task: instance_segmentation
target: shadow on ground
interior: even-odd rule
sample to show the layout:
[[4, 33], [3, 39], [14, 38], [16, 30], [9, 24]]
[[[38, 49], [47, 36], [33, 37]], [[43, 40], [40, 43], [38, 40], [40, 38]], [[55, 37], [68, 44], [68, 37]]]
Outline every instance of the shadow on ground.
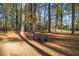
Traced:
[[[39, 43], [45, 46], [45, 47], [49, 47], [48, 48], [56, 51], [62, 54], [69, 56], [78, 56], [79, 54], [79, 40], [77, 40], [73, 39], [75, 40], [69, 39], [70, 40], [66, 39], [68, 40], [55, 38], [52, 36], [52, 38], [48, 38], [48, 42], [52, 43], [53, 44], [59, 45], [60, 47], [64, 47], [62, 48], [54, 47], [49, 45], [44, 42], [40, 42], [36, 41]], [[66, 51], [67, 48], [68, 51]], [[26, 35], [26, 37], [27, 37], [27, 36]]]
[[22, 34], [18, 34], [23, 40], [36, 50], [41, 54], [44, 56], [51, 56], [51, 55], [45, 52], [39, 48], [35, 46], [22, 36], [20, 35]]
[[[5, 54], [3, 54], [3, 51], [5, 52], [5, 47], [8, 49], [10, 48], [11, 49], [13, 48], [14, 50], [11, 51], [14, 51], [13, 53], [15, 53], [16, 56], [16, 53], [14, 52], [19, 51], [18, 54], [21, 51], [17, 49], [17, 50], [15, 48], [19, 48], [17, 46], [15, 47], [16, 44], [19, 44], [22, 45], [22, 42], [24, 42], [31, 46], [34, 50], [36, 50], [38, 53], [40, 53], [42, 56], [53, 56], [54, 55], [55, 56], [55, 55], [58, 55], [56, 53], [59, 53], [59, 55], [65, 55], [65, 56], [79, 56], [79, 40], [76, 40], [76, 39], [68, 39], [66, 40], [66, 39], [60, 39], [60, 38], [57, 38], [55, 36], [52, 35], [51, 36], [46, 34], [48, 36], [48, 41], [47, 42], [42, 42], [42, 41], [39, 42], [39, 41], [30, 40], [32, 38], [31, 35], [29, 35], [27, 36], [27, 34], [25, 33], [25, 37], [23, 36], [20, 33], [16, 33], [21, 39], [18, 38], [16, 37], [16, 38], [15, 37], [8, 37], [5, 39], [1, 37], [0, 37], [0, 55], [7, 55], [6, 53]], [[54, 52], [48, 53], [49, 51], [46, 50], [45, 49], [40, 49], [45, 47], [48, 48], [50, 50], [54, 51]], [[6, 45], [3, 46], [1, 45], [2, 42], [5, 42], [3, 43], [4, 44], [6, 43]], [[26, 49], [24, 47], [20, 47], [20, 49], [22, 48], [22, 49]], [[30, 49], [26, 50], [26, 53]], [[8, 43], [13, 43], [10, 45]], [[45, 35], [45, 34], [42, 34], [42, 35]], [[21, 43], [18, 43], [18, 42], [21, 42]], [[12, 46], [12, 47], [9, 47], [9, 46]], [[41, 48], [39, 46], [41, 46]], [[25, 53], [25, 51], [23, 53]], [[35, 52], [32, 52], [35, 53]], [[4, 48], [4, 50], [3, 49]], [[11, 52], [9, 51], [9, 52]], [[55, 54], [54, 53], [55, 52]], [[9, 53], [8, 54], [9, 55]], [[22, 54], [20, 53], [20, 54]], [[39, 45], [38, 44], [39, 44]], [[9, 47], [9, 48], [8, 48]], [[7, 51], [7, 50], [6, 50]], [[16, 51], [15, 51], [16, 50]], [[31, 51], [31, 50], [30, 50]], [[53, 54], [52, 54], [53, 53]], [[28, 55], [28, 54], [27, 55]]]

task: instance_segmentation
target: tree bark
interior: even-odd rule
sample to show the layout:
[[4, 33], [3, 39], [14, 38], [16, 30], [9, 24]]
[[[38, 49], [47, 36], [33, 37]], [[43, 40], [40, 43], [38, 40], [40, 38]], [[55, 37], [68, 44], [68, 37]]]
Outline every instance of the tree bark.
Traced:
[[25, 3], [23, 3], [22, 6], [22, 18], [21, 29], [21, 34], [25, 33], [24, 32], [24, 27], [25, 15]]
[[72, 3], [72, 33], [71, 34], [73, 35], [75, 31], [75, 5], [76, 4]]
[[51, 17], [50, 12], [50, 6], [51, 4], [49, 2], [48, 7], [48, 15], [49, 13], [48, 18], [48, 32], [51, 32], [51, 20], [50, 15]]
[[57, 28], [58, 24], [57, 25], [58, 17], [58, 4], [56, 7], [56, 16], [55, 27], [55, 32], [57, 32]]
[[61, 28], [61, 33], [63, 29], [63, 19], [62, 21], [63, 15], [62, 4], [61, 5], [61, 26], [60, 24]]
[[15, 4], [16, 8], [16, 31], [18, 31], [18, 13], [17, 8], [17, 4]]

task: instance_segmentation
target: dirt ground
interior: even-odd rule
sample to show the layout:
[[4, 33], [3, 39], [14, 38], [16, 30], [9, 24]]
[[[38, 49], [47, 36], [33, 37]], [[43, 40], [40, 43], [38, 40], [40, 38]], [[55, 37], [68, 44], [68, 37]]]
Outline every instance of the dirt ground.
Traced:
[[[48, 41], [46, 42], [40, 42], [32, 40], [30, 40], [27, 36], [27, 34], [30, 38], [31, 34], [29, 33], [25, 33], [24, 35], [18, 34], [20, 33], [16, 33], [12, 31], [10, 32], [0, 32], [0, 56], [79, 56], [79, 35], [71, 35], [63, 34], [59, 34], [53, 33], [55, 34], [51, 33], [44, 33], [41, 35], [47, 35], [48, 37]], [[38, 32], [37, 34], [39, 34]]]

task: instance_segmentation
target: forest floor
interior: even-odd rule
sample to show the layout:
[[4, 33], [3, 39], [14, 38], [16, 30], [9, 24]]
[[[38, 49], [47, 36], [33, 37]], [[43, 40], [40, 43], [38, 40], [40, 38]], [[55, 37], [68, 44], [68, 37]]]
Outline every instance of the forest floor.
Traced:
[[25, 35], [22, 35], [13, 31], [9, 32], [0, 32], [0, 56], [79, 56], [79, 35], [78, 34], [76, 35], [72, 35], [65, 33], [67, 34], [63, 33], [62, 34], [58, 33], [53, 33], [55, 34], [51, 33], [38, 33], [37, 31], [37, 34], [47, 35], [48, 37], [48, 41], [46, 42], [40, 42], [33, 40], [29, 40], [31, 39], [27, 38], [27, 34], [29, 36], [31, 36], [31, 34], [26, 32]]

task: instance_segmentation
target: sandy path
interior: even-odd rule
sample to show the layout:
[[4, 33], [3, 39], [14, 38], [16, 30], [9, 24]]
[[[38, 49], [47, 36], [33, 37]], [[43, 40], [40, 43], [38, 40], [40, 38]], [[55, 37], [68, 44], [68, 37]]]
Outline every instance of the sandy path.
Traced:
[[19, 36], [20, 35], [13, 33], [15, 32], [9, 32], [7, 33], [4, 35], [5, 34], [0, 35], [0, 55], [11, 56], [11, 55], [14, 56], [39, 56], [44, 55], [45, 56], [46, 55], [59, 56], [63, 55], [61, 56], [66, 55], [78, 55], [79, 57], [79, 46], [78, 48], [79, 44], [79, 41], [65, 40], [61, 40], [55, 39], [51, 40], [53, 39], [49, 40], [49, 42], [39, 42], [32, 40], [30, 40], [25, 37], [23, 37], [23, 38]]

